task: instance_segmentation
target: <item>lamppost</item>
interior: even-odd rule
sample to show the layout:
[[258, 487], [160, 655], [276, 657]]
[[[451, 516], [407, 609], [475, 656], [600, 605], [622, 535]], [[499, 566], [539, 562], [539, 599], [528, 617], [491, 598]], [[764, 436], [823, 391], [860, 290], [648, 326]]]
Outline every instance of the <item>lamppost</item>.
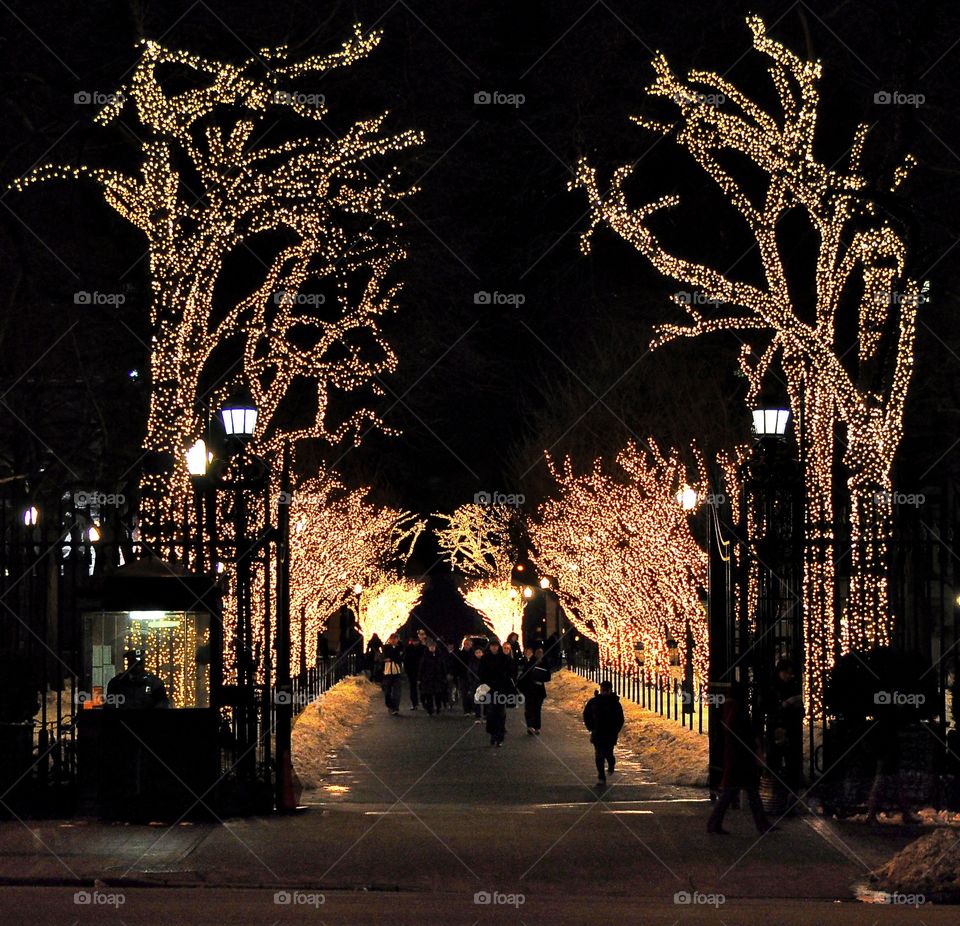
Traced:
[[[752, 682], [759, 695], [757, 706], [764, 711], [777, 658], [789, 656], [800, 666], [803, 660], [802, 622], [803, 540], [803, 485], [801, 469], [790, 450], [786, 437], [791, 414], [786, 405], [761, 400], [752, 411], [755, 444], [750, 457], [743, 465], [740, 532], [745, 541], [741, 558], [740, 651], [745, 667], [752, 670]], [[755, 627], [755, 635], [750, 639], [750, 627]]]

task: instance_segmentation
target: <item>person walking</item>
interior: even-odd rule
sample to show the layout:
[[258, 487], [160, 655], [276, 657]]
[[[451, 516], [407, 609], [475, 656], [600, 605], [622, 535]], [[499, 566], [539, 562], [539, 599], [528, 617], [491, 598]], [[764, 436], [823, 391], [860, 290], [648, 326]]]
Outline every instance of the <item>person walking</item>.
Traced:
[[371, 681], [378, 683], [379, 681], [380, 656], [382, 647], [382, 642], [377, 634], [373, 634], [367, 644], [364, 663], [365, 661], [364, 669], [368, 671]]
[[426, 649], [426, 633], [422, 628], [417, 631], [416, 638], [409, 640], [406, 646], [403, 662], [409, 685], [409, 694], [411, 702], [411, 710], [417, 710], [419, 703], [419, 664], [422, 656]]
[[[511, 636], [515, 636], [515, 634], [508, 635], [508, 640], [502, 644], [501, 649], [502, 653], [507, 657], [511, 679], [513, 693], [517, 694], [517, 682], [519, 673], [520, 659], [520, 654], [509, 641]], [[505, 700], [505, 707], [512, 709], [516, 707], [518, 698], [512, 697]]]
[[398, 715], [402, 688], [403, 658], [398, 633], [393, 633], [388, 638], [387, 642], [382, 648], [379, 655], [379, 662], [385, 701], [386, 706], [392, 715]]
[[485, 652], [481, 646], [475, 646], [467, 664], [467, 675], [466, 679], [467, 693], [471, 711], [475, 717], [475, 724], [480, 724], [482, 721], [484, 705], [476, 701], [475, 694], [480, 682], [480, 665]]
[[542, 648], [532, 649], [528, 647], [521, 662], [520, 674], [517, 685], [518, 689], [524, 698], [524, 709], [528, 735], [541, 735], [542, 706], [546, 696], [546, 684], [551, 680], [551, 674]]
[[432, 716], [441, 712], [443, 701], [443, 693], [446, 687], [446, 661], [435, 640], [431, 638], [428, 640], [425, 652], [421, 656], [418, 668], [421, 700], [428, 714]]
[[803, 786], [803, 725], [804, 709], [801, 685], [795, 674], [793, 662], [787, 658], [782, 658], [777, 663], [771, 690], [771, 700], [768, 725], [767, 765], [778, 784], [782, 782], [789, 792], [788, 803], [792, 812]]
[[[458, 676], [457, 681], [458, 692], [464, 716], [469, 715], [473, 713], [472, 693], [470, 683], [471, 663], [473, 655], [472, 639], [468, 636], [463, 638], [460, 649], [456, 654], [456, 663]], [[477, 683], [476, 678], [473, 685]]]
[[614, 693], [612, 683], [608, 680], [603, 680], [599, 689], [585, 706], [583, 712], [583, 722], [591, 734], [591, 742], [594, 747], [596, 765], [599, 785], [605, 785], [607, 773], [613, 774], [616, 763], [614, 750], [625, 721], [622, 707], [618, 695]]
[[724, 765], [720, 792], [707, 823], [707, 832], [713, 834], [728, 835], [722, 826], [725, 813], [741, 791], [745, 789], [756, 829], [762, 834], [774, 828], [765, 815], [759, 793], [761, 761], [759, 751], [759, 743], [755, 737], [746, 700], [746, 689], [742, 682], [733, 682], [724, 702], [721, 723], [722, 728]]
[[490, 642], [487, 651], [482, 657], [479, 664], [479, 682], [490, 687], [485, 705], [487, 721], [486, 728], [492, 746], [500, 747], [505, 739], [506, 727], [506, 705], [512, 697], [515, 701], [516, 690], [513, 680], [513, 671], [512, 660], [503, 651], [499, 643], [495, 640]]

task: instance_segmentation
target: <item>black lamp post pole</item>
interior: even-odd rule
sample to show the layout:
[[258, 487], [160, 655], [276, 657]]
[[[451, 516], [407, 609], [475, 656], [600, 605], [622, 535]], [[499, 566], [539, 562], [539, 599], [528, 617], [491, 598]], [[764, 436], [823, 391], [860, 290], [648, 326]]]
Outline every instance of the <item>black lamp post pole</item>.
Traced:
[[278, 695], [276, 702], [276, 810], [281, 811], [291, 811], [295, 809], [293, 790], [292, 747], [292, 724], [293, 712], [290, 658], [289, 559], [289, 538], [290, 504], [292, 500], [289, 466], [289, 447], [284, 447], [276, 536], [277, 575], [275, 628], [276, 638], [276, 688]]

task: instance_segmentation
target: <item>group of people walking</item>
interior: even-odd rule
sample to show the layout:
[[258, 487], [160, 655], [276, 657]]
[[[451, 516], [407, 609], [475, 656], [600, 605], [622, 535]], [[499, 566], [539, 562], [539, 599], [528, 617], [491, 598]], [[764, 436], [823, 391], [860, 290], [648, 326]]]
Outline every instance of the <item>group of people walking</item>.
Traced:
[[522, 648], [518, 634], [512, 633], [502, 642], [471, 636], [465, 636], [458, 651], [454, 645], [431, 637], [421, 628], [416, 637], [403, 645], [398, 634], [392, 633], [384, 645], [368, 647], [372, 678], [381, 682], [386, 706], [392, 715], [399, 715], [403, 676], [407, 677], [411, 711], [422, 707], [431, 717], [458, 707], [464, 716], [473, 716], [477, 724], [485, 721], [492, 747], [501, 747], [506, 735], [507, 710], [523, 707], [527, 733], [532, 736], [541, 735], [542, 709], [554, 665], [541, 645]]

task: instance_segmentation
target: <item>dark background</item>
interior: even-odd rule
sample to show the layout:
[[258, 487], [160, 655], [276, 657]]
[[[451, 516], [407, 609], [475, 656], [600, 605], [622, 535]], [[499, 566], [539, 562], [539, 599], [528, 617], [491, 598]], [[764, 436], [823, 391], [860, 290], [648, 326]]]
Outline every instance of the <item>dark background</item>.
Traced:
[[[734, 341], [718, 336], [647, 352], [654, 322], [680, 317], [666, 297], [674, 289], [611, 232], [598, 232], [591, 257], [581, 256], [577, 240], [586, 223], [584, 195], [566, 190], [572, 164], [585, 153], [603, 172], [639, 156], [637, 197], [675, 190], [685, 199], [659, 226], [671, 247], [750, 277], [758, 272], [756, 256], [708, 182], [669, 141], [660, 144], [626, 118], [649, 107], [643, 96], [653, 50], [663, 50], [678, 73], [693, 67], [718, 70], [753, 97], [769, 101], [771, 90], [742, 18], [748, 11], [763, 14], [774, 36], [798, 53], [823, 60], [820, 154], [829, 164], [844, 155], [859, 121], [874, 124], [867, 147], [869, 172], [888, 173], [909, 150], [921, 163], [902, 193], [913, 275], [931, 280], [932, 301], [922, 309], [915, 380], [896, 480], [902, 492], [953, 478], [958, 427], [956, 297], [960, 137], [954, 112], [960, 73], [960, 17], [954, 3], [603, 2], [424, 2], [58, 2], [12, 2], [0, 8], [3, 96], [0, 177], [4, 186], [38, 162], [126, 165], [136, 163], [135, 125], [103, 129], [92, 124], [95, 107], [75, 104], [75, 92], [113, 91], [135, 65], [140, 37], [237, 63], [264, 46], [288, 43], [298, 57], [338, 47], [355, 21], [386, 32], [373, 56], [316, 88], [327, 96], [333, 126], [390, 109], [389, 129], [422, 128], [427, 144], [399, 158], [407, 178], [423, 188], [403, 209], [406, 285], [388, 330], [401, 362], [378, 409], [402, 437], [372, 436], [338, 464], [350, 484], [373, 483], [381, 500], [424, 512], [454, 508], [480, 490], [525, 493], [532, 502], [549, 488], [540, 456], [570, 453], [581, 463], [615, 452], [630, 436], [687, 447], [694, 437], [709, 454], [748, 433]], [[135, 477], [147, 408], [148, 279], [143, 239], [82, 182], [4, 192], [0, 204], [0, 344], [2, 477], [27, 473], [38, 479], [119, 483]], [[76, 290], [125, 291], [121, 308], [74, 305]], [[925, 94], [921, 107], [875, 105], [879, 90]], [[519, 107], [474, 105], [475, 92], [523, 93]], [[477, 306], [477, 291], [523, 294], [523, 306]]]

